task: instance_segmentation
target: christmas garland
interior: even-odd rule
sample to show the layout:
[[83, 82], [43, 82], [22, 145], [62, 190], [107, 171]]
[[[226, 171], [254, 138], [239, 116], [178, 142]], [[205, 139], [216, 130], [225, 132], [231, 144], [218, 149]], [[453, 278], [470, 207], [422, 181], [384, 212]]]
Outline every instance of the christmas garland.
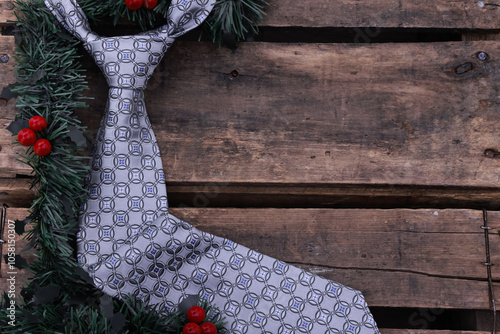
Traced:
[[[21, 253], [34, 249], [38, 259], [28, 266], [20, 253], [16, 255], [16, 267], [29, 269], [34, 275], [24, 286], [19, 296], [5, 292], [1, 298], [0, 333], [180, 333], [186, 323], [209, 321], [222, 332], [223, 322], [216, 308], [193, 296], [186, 298], [175, 313], [164, 313], [149, 307], [132, 296], [121, 300], [112, 299], [93, 286], [92, 280], [76, 261], [74, 254], [78, 212], [86, 197], [83, 181], [88, 172], [87, 159], [82, 153], [85, 148], [84, 128], [72, 113], [77, 108], [86, 107], [83, 91], [87, 88], [84, 71], [80, 65], [77, 49], [78, 41], [62, 30], [42, 0], [16, 2], [17, 28], [17, 66], [18, 83], [7, 88], [9, 97], [19, 96], [16, 103], [20, 111], [8, 128], [28, 150], [20, 159], [34, 170], [29, 184], [37, 196], [32, 204], [27, 219], [16, 221], [16, 233], [25, 235], [29, 242]], [[210, 34], [212, 41], [231, 45], [258, 32], [255, 25], [263, 19], [265, 0], [219, 0], [204, 24], [203, 31]], [[149, 2], [137, 9], [131, 10], [124, 1], [77, 0], [93, 23], [112, 18], [115, 25], [122, 17], [135, 21], [144, 30], [164, 23], [169, 4], [169, 0], [161, 0], [153, 7]], [[194, 305], [200, 306], [206, 313], [204, 318], [190, 318], [189, 313]], [[29, 223], [32, 229], [24, 231]]]

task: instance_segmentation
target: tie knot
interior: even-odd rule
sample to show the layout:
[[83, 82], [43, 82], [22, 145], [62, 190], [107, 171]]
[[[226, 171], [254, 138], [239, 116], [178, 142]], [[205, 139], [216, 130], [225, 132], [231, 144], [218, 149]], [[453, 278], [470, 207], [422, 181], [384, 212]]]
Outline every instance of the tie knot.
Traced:
[[96, 63], [104, 74], [110, 87], [114, 87], [134, 89], [145, 89], [148, 81], [154, 70], [161, 60], [164, 55], [174, 40], [169, 38], [166, 39], [152, 33], [132, 36], [108, 37], [101, 37], [88, 43], [87, 46]]

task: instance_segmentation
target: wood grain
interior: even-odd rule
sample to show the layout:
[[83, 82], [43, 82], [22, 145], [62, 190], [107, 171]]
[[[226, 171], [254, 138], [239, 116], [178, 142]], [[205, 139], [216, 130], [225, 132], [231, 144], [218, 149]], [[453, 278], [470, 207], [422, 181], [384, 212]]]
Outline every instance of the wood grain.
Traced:
[[[397, 27], [440, 28], [499, 29], [500, 16], [497, 1], [488, 1], [486, 6], [481, 8], [477, 5], [477, 1], [471, 0], [450, 1], [446, 0], [433, 1], [399, 0], [362, 1], [350, 0], [334, 1], [324, 0], [306, 1], [284, 0], [269, 1], [270, 5], [266, 10], [267, 14], [262, 26], [281, 27], [285, 26], [300, 27]], [[0, 23], [15, 19], [10, 8], [10, 0], [0, 0]], [[377, 31], [373, 29], [359, 30], [360, 37], [364, 35], [368, 37]]]
[[[30, 174], [31, 170], [24, 164], [18, 161], [20, 154], [24, 153], [26, 149], [19, 145], [13, 145], [16, 139], [6, 128], [14, 118], [17, 111], [15, 104], [15, 99], [6, 100], [0, 98], [0, 178], [9, 177], [15, 177], [16, 174]], [[0, 63], [0, 91], [5, 87], [16, 82], [16, 78], [15, 69], [16, 63], [14, 59], [15, 45], [13, 36], [0, 36], [0, 55], [8, 55], [9, 61], [5, 63]]]
[[[450, 191], [467, 189], [481, 198], [481, 189], [496, 190], [500, 184], [498, 175], [499, 159], [485, 156], [486, 149], [499, 150], [499, 134], [492, 125], [497, 121], [499, 63], [494, 55], [499, 52], [500, 44], [493, 42], [474, 42], [415, 44], [349, 45], [249, 43], [241, 46], [234, 54], [225, 49], [218, 49], [209, 44], [183, 42], [177, 44], [158, 68], [146, 92], [146, 103], [160, 147], [169, 182], [200, 184], [211, 182], [221, 186], [232, 185], [314, 186], [359, 185], [390, 186], [385, 190], [387, 196], [399, 193], [399, 186], [417, 190], [421, 187], [456, 187]], [[100, 73], [91, 71], [91, 95], [96, 97], [90, 109], [80, 112], [81, 119], [95, 132], [106, 99], [106, 91]], [[493, 191], [482, 203], [500, 204], [498, 195]], [[492, 56], [483, 63], [475, 57], [479, 50]], [[230, 76], [233, 70], [237, 71], [238, 77]]]
[[[436, 1], [395, 0], [365, 1], [348, 0], [336, 1], [323, 0], [311, 1], [278, 0], [270, 2], [268, 14], [262, 25], [279, 26], [325, 27], [384, 27], [455, 28], [494, 29], [499, 27], [499, 14], [498, 3], [492, 2], [482, 8], [477, 5], [477, 1], [471, 1], [467, 0], [455, 1], [442, 0]], [[376, 32], [376, 28], [366, 30], [360, 30], [360, 34], [364, 33], [367, 37]]]
[[34, 191], [29, 189], [29, 184], [27, 179], [19, 178], [21, 179], [9, 178], [0, 178], [0, 205], [5, 203], [12, 208], [16, 207], [23, 208], [31, 206], [31, 202], [35, 199], [35, 195]]
[[419, 330], [413, 329], [415, 330], [403, 329], [380, 329], [381, 334], [491, 334], [491, 332], [481, 331], [471, 331], [451, 330]]
[[[388, 203], [400, 197], [397, 207], [411, 202], [413, 198], [426, 199], [421, 205], [447, 207], [463, 200], [468, 206], [495, 208], [500, 206], [498, 167], [500, 159], [485, 156], [486, 150], [499, 150], [499, 134], [492, 125], [497, 121], [499, 62], [495, 57], [500, 47], [497, 42], [472, 42], [412, 44], [353, 45], [246, 43], [234, 53], [203, 43], [178, 42], [160, 65], [150, 83], [146, 93], [148, 110], [160, 146], [169, 184], [189, 187], [178, 191], [193, 192], [196, 185], [216, 184], [219, 189], [216, 195], [246, 192], [244, 188], [273, 193], [287, 194], [287, 187], [295, 187], [295, 193], [311, 191], [315, 195], [332, 195], [330, 199], [318, 199], [327, 205], [337, 205], [355, 192], [347, 186], [355, 186], [358, 198], [380, 197]], [[90, 138], [94, 136], [106, 99], [105, 81], [95, 66], [89, 64], [90, 94], [95, 97], [89, 109], [80, 112], [79, 116], [92, 131]], [[0, 129], [0, 145], [5, 148], [0, 165], [0, 176], [30, 173], [26, 167], [14, 161], [21, 147], [11, 147], [12, 136]], [[479, 61], [476, 56], [479, 50], [491, 55], [487, 61]], [[2, 37], [6, 44], [13, 39]], [[314, 205], [315, 198], [306, 204]]]
[[[480, 226], [482, 222], [482, 212], [472, 210], [383, 210], [287, 209], [266, 209], [174, 208], [171, 212], [205, 231], [228, 238], [268, 255], [279, 258], [325, 277], [345, 284], [362, 291], [371, 306], [476, 309], [489, 309], [489, 304], [486, 271], [480, 263], [482, 259], [483, 235]], [[8, 209], [9, 217], [24, 218], [27, 209]], [[495, 283], [495, 288], [500, 289], [500, 283]]]
[[14, 13], [14, 2], [16, 1], [8, 0], [0, 0], [0, 26], [12, 25], [13, 23], [9, 21], [13, 21], [17, 20], [17, 19]]
[[484, 237], [481, 229], [482, 215], [481, 211], [463, 210], [360, 210], [302, 209], [264, 209], [176, 208], [171, 211], [202, 230], [233, 240], [251, 248], [363, 291], [370, 305], [390, 307], [406, 307], [419, 307], [488, 309], [489, 305], [485, 268], [481, 263], [484, 259]]

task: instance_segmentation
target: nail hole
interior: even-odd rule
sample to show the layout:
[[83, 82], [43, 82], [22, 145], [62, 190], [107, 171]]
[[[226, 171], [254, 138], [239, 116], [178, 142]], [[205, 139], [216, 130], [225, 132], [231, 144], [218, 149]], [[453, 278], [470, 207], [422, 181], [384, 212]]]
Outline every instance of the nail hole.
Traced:
[[232, 72], [231, 70], [230, 76], [231, 78], [235, 78], [239, 76], [239, 74], [237, 70], [233, 70]]
[[489, 158], [495, 158], [495, 156], [500, 155], [500, 153], [495, 149], [487, 149], [484, 151], [484, 155]]

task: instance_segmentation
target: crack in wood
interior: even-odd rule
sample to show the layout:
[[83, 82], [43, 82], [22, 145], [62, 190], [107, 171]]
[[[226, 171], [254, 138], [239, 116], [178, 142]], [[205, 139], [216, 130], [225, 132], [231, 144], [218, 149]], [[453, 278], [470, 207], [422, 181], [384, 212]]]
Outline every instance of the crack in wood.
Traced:
[[[486, 278], [468, 277], [464, 276], [460, 277], [456, 276], [446, 275], [433, 274], [420, 271], [407, 269], [381, 268], [355, 267], [352, 266], [348, 267], [326, 265], [322, 264], [318, 264], [303, 262], [295, 262], [287, 261], [287, 263], [297, 266], [305, 266], [316, 267], [334, 270], [355, 270], [372, 271], [376, 271], [394, 273], [401, 273], [421, 275], [428, 277], [448, 279], [455, 279], [465, 281], [471, 281], [486, 282], [489, 280]], [[494, 280], [491, 282], [500, 282], [500, 280]], [[311, 272], [316, 273], [314, 270], [310, 270]]]

